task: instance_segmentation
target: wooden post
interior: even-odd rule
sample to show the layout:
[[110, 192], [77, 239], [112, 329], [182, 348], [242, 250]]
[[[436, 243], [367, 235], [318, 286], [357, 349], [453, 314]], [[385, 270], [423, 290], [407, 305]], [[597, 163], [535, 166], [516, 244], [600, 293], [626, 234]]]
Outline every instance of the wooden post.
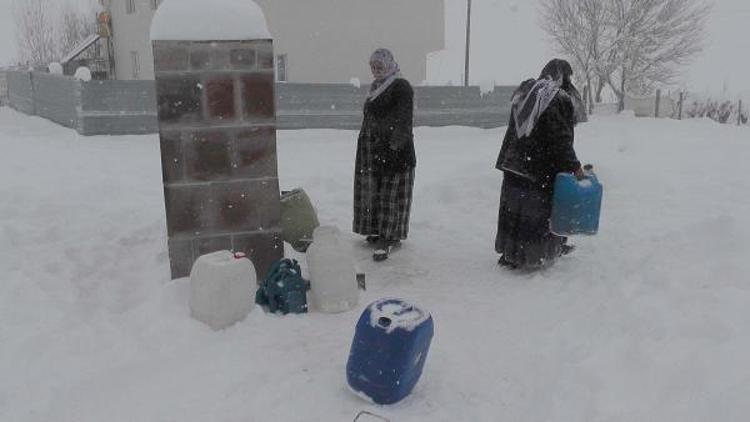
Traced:
[[659, 89], [658, 88], [656, 92], [655, 111], [655, 118], [659, 118], [660, 106], [661, 94], [661, 90]]
[[679, 99], [679, 103], [678, 120], [682, 120], [683, 107], [684, 99], [684, 92], [680, 92]]
[[31, 107], [31, 111], [30, 115], [35, 116], [37, 115], [37, 102], [35, 90], [34, 75], [34, 71], [29, 69], [28, 74], [28, 78], [30, 86]]
[[622, 72], [621, 93], [620, 97], [619, 108], [618, 106], [619, 112], [623, 112], [625, 109], [625, 99], [626, 73], [625, 69], [623, 67]]
[[739, 102], [738, 111], [738, 118], [737, 125], [740, 126], [741, 126], [742, 122], [742, 101], [740, 98]]

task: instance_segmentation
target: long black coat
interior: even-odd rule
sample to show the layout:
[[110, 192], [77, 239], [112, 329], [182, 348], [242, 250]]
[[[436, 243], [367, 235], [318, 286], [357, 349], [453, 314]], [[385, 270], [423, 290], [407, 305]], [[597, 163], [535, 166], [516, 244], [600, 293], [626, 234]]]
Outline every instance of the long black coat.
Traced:
[[383, 175], [390, 175], [406, 171], [416, 166], [416, 160], [413, 131], [413, 89], [407, 80], [399, 78], [384, 92], [373, 100], [367, 100], [364, 107], [364, 118], [358, 141], [356, 164], [356, 171], [360, 171], [366, 162], [365, 155], [369, 149], [372, 155], [373, 172]]
[[495, 249], [507, 261], [519, 267], [540, 267], [559, 256], [567, 239], [556, 236], [549, 231], [549, 220], [552, 208], [554, 180], [558, 172], [575, 172], [580, 166], [573, 148], [575, 117], [574, 107], [569, 95], [561, 91], [542, 114], [530, 137], [518, 139], [512, 117], [495, 167], [505, 172], [502, 189]]
[[496, 165], [497, 169], [519, 175], [530, 181], [540, 189], [551, 191], [557, 174], [563, 172], [573, 172], [581, 167], [573, 147], [574, 139], [574, 128], [576, 121], [574, 106], [570, 97], [566, 92], [560, 91], [540, 117], [535, 129], [528, 138], [518, 139], [515, 128], [515, 123], [512, 116], [502, 146]]

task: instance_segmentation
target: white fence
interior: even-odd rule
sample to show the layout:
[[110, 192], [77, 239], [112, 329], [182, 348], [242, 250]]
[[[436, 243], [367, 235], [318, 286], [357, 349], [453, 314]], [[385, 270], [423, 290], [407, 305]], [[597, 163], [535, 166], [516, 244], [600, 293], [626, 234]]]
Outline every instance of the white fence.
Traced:
[[[730, 124], [743, 125], [750, 124], [750, 108], [747, 103], [740, 100], [717, 99], [699, 95], [682, 92], [663, 95], [659, 90], [655, 96], [645, 97], [638, 97], [626, 95], [624, 103], [624, 109], [633, 112], [636, 117], [684, 119], [701, 118], [707, 118], [723, 124]], [[615, 114], [619, 112], [621, 106], [616, 103], [595, 104], [594, 113], [600, 115]]]
[[660, 95], [659, 96], [645, 97], [626, 96], [625, 101], [625, 109], [633, 111], [637, 117], [675, 118], [679, 118], [679, 99], [674, 99], [670, 96]]

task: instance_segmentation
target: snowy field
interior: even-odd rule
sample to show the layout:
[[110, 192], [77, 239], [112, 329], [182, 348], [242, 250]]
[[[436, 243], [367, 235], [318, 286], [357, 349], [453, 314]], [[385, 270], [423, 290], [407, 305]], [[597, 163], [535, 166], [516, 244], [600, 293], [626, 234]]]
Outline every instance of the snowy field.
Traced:
[[[188, 317], [186, 280], [169, 281], [159, 151], [156, 136], [84, 137], [46, 121], [0, 109], [0, 421], [115, 421], [350, 421], [359, 410], [366, 409], [399, 421], [747, 421], [750, 413], [750, 130], [708, 122], [599, 117], [578, 129], [577, 149], [583, 161], [595, 163], [606, 192], [600, 236], [573, 240], [580, 249], [545, 271], [520, 274], [497, 268], [493, 245], [501, 174], [493, 169], [502, 131], [459, 128], [417, 129], [418, 168], [411, 238], [387, 263], [375, 264], [363, 242], [351, 235], [351, 242], [370, 286], [356, 310], [340, 315], [268, 316], [256, 309], [245, 322], [218, 333]], [[344, 369], [356, 319], [366, 304], [384, 296], [409, 298], [432, 312], [437, 329], [423, 377], [413, 395], [395, 407], [370, 406], [347, 391]], [[355, 132], [314, 130], [279, 133], [281, 188], [304, 187], [317, 205], [322, 222], [350, 229]]]

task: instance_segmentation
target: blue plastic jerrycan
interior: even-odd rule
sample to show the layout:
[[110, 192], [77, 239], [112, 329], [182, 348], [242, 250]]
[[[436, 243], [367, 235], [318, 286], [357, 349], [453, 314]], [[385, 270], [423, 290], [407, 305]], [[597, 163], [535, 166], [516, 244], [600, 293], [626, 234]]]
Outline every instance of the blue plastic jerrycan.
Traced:
[[567, 236], [583, 234], [588, 235], [594, 235], [598, 232], [603, 192], [603, 187], [592, 170], [587, 170], [585, 179], [579, 181], [573, 174], [561, 173], [556, 176], [551, 220], [550, 225], [552, 233], [562, 236]]
[[422, 373], [434, 332], [433, 320], [430, 314], [402, 300], [396, 299], [382, 299], [368, 306], [358, 321], [346, 369], [348, 384], [355, 393], [377, 404], [386, 405], [398, 402], [409, 395], [417, 383]]

